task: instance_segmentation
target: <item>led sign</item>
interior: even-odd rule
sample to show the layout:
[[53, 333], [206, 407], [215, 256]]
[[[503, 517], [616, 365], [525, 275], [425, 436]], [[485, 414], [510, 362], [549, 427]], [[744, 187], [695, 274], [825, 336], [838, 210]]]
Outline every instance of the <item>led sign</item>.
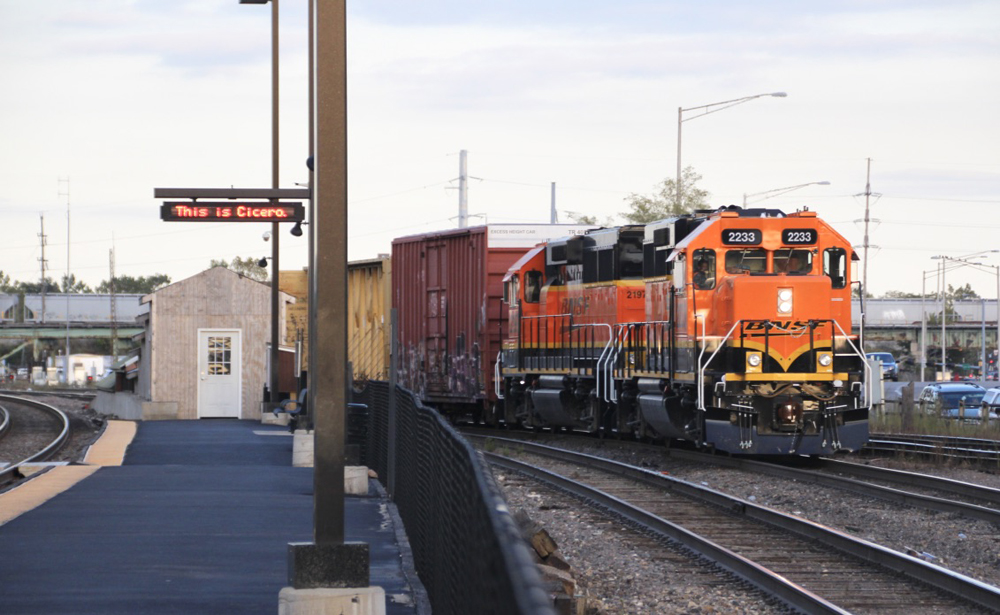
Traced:
[[234, 222], [301, 222], [304, 218], [304, 208], [301, 203], [280, 202], [276, 203], [231, 201], [211, 202], [185, 201], [181, 202], [167, 202], [161, 205], [161, 220], [166, 221]]

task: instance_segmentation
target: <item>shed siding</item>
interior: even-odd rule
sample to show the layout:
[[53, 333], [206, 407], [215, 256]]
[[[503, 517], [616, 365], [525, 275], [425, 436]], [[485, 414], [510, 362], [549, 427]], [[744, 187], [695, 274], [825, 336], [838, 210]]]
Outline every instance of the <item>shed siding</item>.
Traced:
[[241, 418], [254, 419], [260, 416], [260, 403], [265, 382], [266, 345], [270, 339], [270, 287], [243, 277], [225, 268], [216, 267], [153, 293], [149, 344], [152, 350], [150, 400], [157, 402], [177, 402], [178, 419], [198, 419], [198, 379], [197, 350], [199, 329], [228, 329], [242, 331], [242, 374]]

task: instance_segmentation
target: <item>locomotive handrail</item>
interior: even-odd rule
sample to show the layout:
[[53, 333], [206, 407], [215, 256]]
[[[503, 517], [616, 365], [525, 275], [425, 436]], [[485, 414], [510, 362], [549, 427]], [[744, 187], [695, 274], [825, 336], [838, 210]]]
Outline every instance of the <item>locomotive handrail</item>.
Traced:
[[501, 371], [503, 350], [499, 350], [497, 356], [494, 368], [494, 384], [496, 397], [499, 399], [505, 399], [505, 398], [501, 390]]
[[[519, 316], [519, 329], [520, 331], [518, 341], [518, 367], [524, 367], [522, 351], [525, 347], [529, 348], [538, 349], [544, 348], [541, 340], [542, 324], [544, 321], [546, 337], [548, 337], [549, 331], [548, 322], [558, 319], [569, 319], [570, 325], [569, 331], [572, 327], [572, 314], [546, 314], [535, 316]], [[523, 337], [524, 321], [534, 321], [534, 341], [526, 345], [522, 343]], [[536, 355], [536, 369], [541, 366]], [[528, 323], [529, 329], [533, 323]], [[573, 341], [569, 339], [570, 345]]]
[[704, 338], [705, 340], [705, 325], [704, 318], [696, 314], [696, 319], [700, 318], [702, 326], [701, 347], [698, 362], [697, 372], [698, 384], [698, 402], [697, 409], [700, 411], [706, 411], [704, 403], [704, 376], [705, 366], [711, 363], [720, 350], [725, 347], [725, 343], [737, 328], [743, 321], [742, 319], [733, 324], [729, 332], [720, 341], [718, 346], [705, 364], [702, 360], [705, 350]]
[[[596, 394], [599, 399], [602, 398], [602, 389], [601, 385], [603, 377], [602, 365], [610, 355], [610, 350], [614, 343], [614, 331], [611, 325], [607, 323], [594, 323], [593, 326], [596, 327], [600, 326], [607, 327], [609, 331], [609, 339], [601, 353], [596, 365], [595, 383], [596, 385]], [[608, 384], [604, 392], [604, 401], [610, 401], [607, 397], [607, 393], [606, 389], [612, 385], [612, 379], [609, 372]]]
[[865, 391], [865, 401], [870, 409], [873, 390], [872, 392], [872, 385], [871, 369], [865, 356], [851, 340], [837, 321], [833, 320], [834, 323], [844, 336], [846, 340], [858, 357], [862, 359], [862, 363], [864, 366], [864, 380], [863, 387]]
[[[616, 344], [612, 354], [608, 361], [608, 373], [609, 383], [612, 383], [614, 378], [614, 365], [621, 354], [626, 339], [633, 340], [632, 331], [633, 323], [624, 323], [619, 325], [619, 330], [616, 339]], [[612, 386], [610, 389], [610, 402], [618, 403], [617, 388]], [[624, 377], [626, 369], [623, 365], [621, 375]]]

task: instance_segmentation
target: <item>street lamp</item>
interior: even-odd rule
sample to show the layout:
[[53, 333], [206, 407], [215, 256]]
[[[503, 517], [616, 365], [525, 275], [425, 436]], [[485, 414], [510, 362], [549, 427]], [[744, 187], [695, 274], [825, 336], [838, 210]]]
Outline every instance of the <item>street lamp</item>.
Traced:
[[[677, 174], [675, 187], [676, 191], [677, 206], [680, 207], [682, 196], [682, 182], [681, 178], [682, 168], [682, 123], [750, 101], [764, 96], [781, 97], [787, 97], [786, 92], [774, 92], [761, 94], [688, 108], [678, 108], [677, 147]], [[702, 113], [685, 119], [682, 114], [689, 111], [702, 111]]]
[[[271, 337], [269, 382], [270, 400], [273, 404], [278, 402], [279, 377], [279, 311], [279, 247], [280, 243], [279, 222], [272, 222], [272, 253], [271, 257], [272, 270], [271, 293]], [[264, 4], [271, 1], [272, 52], [271, 56], [272, 70], [272, 188], [279, 189], [279, 97], [278, 93], [279, 75], [279, 7], [278, 0], [239, 0], [239, 4]], [[272, 204], [276, 205], [277, 201], [272, 199]]]
[[830, 181], [820, 181], [818, 182], [812, 182], [788, 187], [769, 190], [761, 192], [748, 194], [744, 193], [743, 198], [743, 204], [744, 208], [747, 206], [749, 197], [763, 196], [763, 198], [756, 200], [764, 200], [775, 197], [800, 188], [813, 185], [830, 185]]

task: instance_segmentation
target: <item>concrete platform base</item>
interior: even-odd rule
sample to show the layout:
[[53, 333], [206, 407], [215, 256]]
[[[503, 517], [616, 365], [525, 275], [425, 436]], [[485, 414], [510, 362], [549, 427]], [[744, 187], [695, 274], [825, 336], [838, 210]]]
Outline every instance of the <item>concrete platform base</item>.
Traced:
[[356, 588], [334, 588], [296, 589], [287, 586], [279, 592], [279, 615], [386, 615], [386, 602], [384, 590], [380, 587]]
[[293, 467], [313, 467], [314, 459], [314, 434], [312, 431], [300, 430], [296, 430], [293, 437], [293, 444], [292, 463]]
[[266, 425], [271, 425], [288, 426], [290, 418], [289, 413], [280, 412], [276, 414], [272, 412], [262, 412], [261, 424]]

